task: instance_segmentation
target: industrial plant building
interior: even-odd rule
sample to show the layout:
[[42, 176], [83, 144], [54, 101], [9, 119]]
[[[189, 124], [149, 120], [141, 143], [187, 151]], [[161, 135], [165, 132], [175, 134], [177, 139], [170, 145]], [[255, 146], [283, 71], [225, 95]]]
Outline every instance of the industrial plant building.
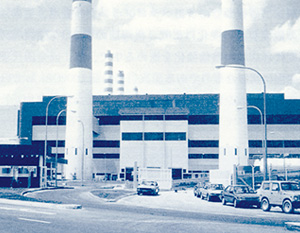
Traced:
[[[106, 178], [111, 179], [131, 180], [135, 161], [138, 168], [159, 169], [171, 169], [173, 179], [180, 179], [201, 178], [209, 175], [209, 171], [219, 169], [219, 95], [214, 94], [180, 95], [106, 95], [93, 97], [93, 139], [92, 162], [93, 176], [95, 180]], [[21, 103], [19, 114], [18, 130], [20, 145], [0, 145], [1, 184], [8, 186], [12, 184], [14, 177], [22, 178], [23, 185], [27, 186], [29, 181], [31, 186], [40, 186], [45, 144], [47, 157], [48, 178], [53, 180], [57, 155], [59, 178], [63, 175], [64, 167], [68, 162], [65, 157], [65, 142], [66, 120], [65, 110], [66, 106], [66, 97], [53, 98], [49, 96], [43, 98], [42, 102], [25, 102]], [[285, 158], [287, 169], [300, 169], [299, 161], [300, 155], [300, 100], [291, 100], [285, 99], [283, 94], [267, 94], [266, 99], [267, 106], [268, 152], [268, 158]], [[249, 153], [249, 164], [254, 164], [254, 160], [260, 160], [263, 156], [264, 125], [262, 123], [262, 116], [255, 106], [259, 109], [263, 110], [263, 94], [247, 94], [248, 109]], [[48, 105], [48, 118], [46, 127], [46, 109]], [[293, 161], [293, 166], [287, 161]], [[276, 169], [275, 164], [272, 169]]]

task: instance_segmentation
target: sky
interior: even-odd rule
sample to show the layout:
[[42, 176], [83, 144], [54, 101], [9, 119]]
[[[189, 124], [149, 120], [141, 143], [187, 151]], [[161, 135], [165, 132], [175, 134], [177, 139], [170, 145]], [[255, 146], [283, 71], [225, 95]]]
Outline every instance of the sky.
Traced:
[[[214, 67], [220, 64], [220, 52], [222, 27], [221, 8], [221, 0], [93, 0], [93, 95], [104, 95], [104, 56], [108, 49], [114, 54], [114, 75], [121, 69], [125, 73], [125, 94], [134, 94], [134, 87], [138, 88], [140, 94], [184, 94], [219, 93], [220, 71]], [[0, 56], [0, 105], [17, 105], [21, 102], [42, 100], [42, 96], [53, 95], [68, 95], [68, 88], [71, 12], [72, 0], [1, 0], [0, 17], [0, 49], [2, 56]], [[285, 93], [286, 98], [300, 99], [300, 0], [243, 0], [246, 66], [256, 69], [264, 76], [268, 93]], [[246, 71], [247, 93], [260, 93], [264, 90], [261, 80], [254, 72]]]

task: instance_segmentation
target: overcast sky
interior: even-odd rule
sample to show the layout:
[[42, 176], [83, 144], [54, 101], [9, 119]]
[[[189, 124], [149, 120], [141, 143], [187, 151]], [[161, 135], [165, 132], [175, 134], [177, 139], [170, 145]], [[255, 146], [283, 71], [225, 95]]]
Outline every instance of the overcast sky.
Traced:
[[[95, 95], [103, 93], [104, 55], [108, 49], [114, 54], [114, 74], [123, 69], [125, 76], [125, 94], [132, 94], [137, 86], [140, 94], [219, 93], [219, 72], [214, 66], [220, 64], [221, 24], [221, 0], [93, 0], [93, 91]], [[72, 0], [1, 0], [0, 17], [0, 52], [0, 105], [17, 104], [23, 101], [40, 101], [43, 95], [67, 94], [68, 87], [67, 78], [69, 71], [70, 37], [70, 29]], [[244, 0], [244, 22], [246, 65], [256, 69], [264, 75], [267, 85], [267, 92], [285, 92], [287, 98], [300, 98], [300, 0]], [[247, 92], [263, 92], [262, 82], [256, 74], [247, 70]]]

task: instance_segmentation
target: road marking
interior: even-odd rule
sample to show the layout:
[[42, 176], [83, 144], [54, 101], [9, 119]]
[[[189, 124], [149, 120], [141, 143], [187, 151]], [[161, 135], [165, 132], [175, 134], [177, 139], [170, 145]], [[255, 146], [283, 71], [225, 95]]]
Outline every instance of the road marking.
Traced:
[[47, 212], [41, 211], [32, 210], [32, 209], [21, 208], [20, 210], [19, 208], [20, 211], [34, 213], [42, 214], [47, 215], [55, 215], [56, 213]]
[[55, 215], [56, 213], [47, 212], [34, 210], [32, 209], [22, 208], [18, 208], [4, 207], [0, 207], [0, 209], [5, 210], [19, 211], [24, 212], [34, 213], [48, 215]]
[[26, 221], [35, 222], [41, 223], [50, 224], [51, 222], [41, 220], [33, 219], [21, 218], [17, 218], [20, 220]]

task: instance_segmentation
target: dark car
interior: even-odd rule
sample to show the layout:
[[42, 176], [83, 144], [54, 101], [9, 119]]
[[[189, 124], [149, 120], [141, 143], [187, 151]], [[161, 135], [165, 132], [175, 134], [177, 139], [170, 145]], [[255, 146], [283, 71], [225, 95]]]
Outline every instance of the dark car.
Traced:
[[206, 199], [207, 201], [216, 200], [221, 201], [222, 199], [222, 191], [224, 188], [225, 187], [221, 184], [217, 184], [211, 183], [213, 184], [207, 184], [202, 191], [202, 195], [201, 197], [202, 199]]
[[222, 204], [225, 205], [228, 203], [233, 203], [234, 207], [236, 208], [240, 206], [255, 206], [260, 209], [260, 203], [259, 196], [256, 194], [257, 193], [247, 186], [243, 185], [228, 185], [222, 193]]
[[205, 183], [204, 182], [200, 182], [195, 186], [194, 187], [194, 196], [198, 197], [199, 199], [202, 195], [202, 192], [205, 186]]

